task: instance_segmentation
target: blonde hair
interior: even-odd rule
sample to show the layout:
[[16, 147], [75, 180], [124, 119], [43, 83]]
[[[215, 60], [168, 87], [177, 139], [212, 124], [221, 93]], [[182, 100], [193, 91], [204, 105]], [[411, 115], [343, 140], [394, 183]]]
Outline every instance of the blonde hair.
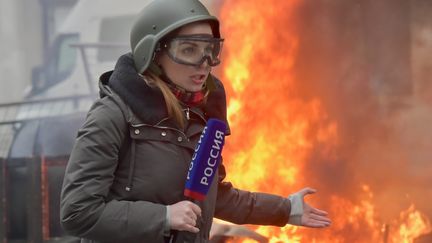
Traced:
[[165, 101], [167, 110], [169, 117], [173, 118], [176, 123], [183, 129], [185, 128], [185, 123], [186, 123], [184, 114], [180, 103], [168, 86], [161, 78], [154, 74], [150, 71], [147, 71], [141, 76], [145, 82], [149, 85], [158, 87], [161, 91]]

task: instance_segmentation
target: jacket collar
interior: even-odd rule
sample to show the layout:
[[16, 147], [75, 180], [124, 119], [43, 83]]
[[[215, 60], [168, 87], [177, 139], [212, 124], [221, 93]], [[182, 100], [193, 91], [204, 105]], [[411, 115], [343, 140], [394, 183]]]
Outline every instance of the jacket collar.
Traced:
[[[168, 113], [166, 109], [166, 104], [162, 93], [158, 88], [154, 88], [147, 85], [138, 74], [134, 66], [132, 55], [133, 54], [129, 53], [120, 57], [113, 71], [104, 73], [100, 78], [100, 84], [101, 88], [100, 93], [101, 97], [109, 94], [107, 94], [103, 87], [107, 86], [113, 90], [130, 108], [132, 111], [142, 122], [153, 125], [157, 124], [168, 116]], [[228, 124], [226, 116], [226, 94], [222, 82], [216, 78], [214, 78], [216, 88], [210, 92], [206, 103], [202, 108], [205, 119], [214, 118], [225, 121], [228, 128]], [[229, 135], [229, 128], [227, 132]]]

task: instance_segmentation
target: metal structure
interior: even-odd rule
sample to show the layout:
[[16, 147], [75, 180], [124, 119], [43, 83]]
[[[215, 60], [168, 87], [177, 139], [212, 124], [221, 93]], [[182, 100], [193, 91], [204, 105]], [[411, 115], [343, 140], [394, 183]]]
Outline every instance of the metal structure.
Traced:
[[0, 243], [39, 242], [65, 242], [64, 234], [59, 223], [59, 204], [60, 192], [66, 163], [73, 144], [76, 132], [84, 120], [85, 112], [96, 97], [88, 95], [77, 96], [4, 104], [0, 105], [0, 142], [1, 146], [0, 155], [0, 171], [1, 179], [0, 194], [1, 198], [0, 203], [0, 239]]
[[[60, 193], [66, 164], [78, 130], [85, 118], [86, 113], [97, 96], [97, 78], [101, 71], [113, 68], [116, 58], [128, 49], [127, 39], [129, 30], [124, 26], [129, 26], [135, 13], [139, 10], [138, 3], [143, 4], [140, 0], [133, 0], [130, 6], [118, 1], [74, 0], [54, 1], [50, 0], [39, 0], [43, 10], [44, 48], [44, 63], [32, 70], [32, 87], [25, 101], [4, 104], [0, 104], [0, 243], [14, 243], [79, 242], [77, 238], [66, 236], [60, 225], [59, 206]], [[77, 2], [57, 33], [52, 33], [54, 12], [57, 4], [62, 5]], [[109, 11], [98, 8], [103, 3]]]

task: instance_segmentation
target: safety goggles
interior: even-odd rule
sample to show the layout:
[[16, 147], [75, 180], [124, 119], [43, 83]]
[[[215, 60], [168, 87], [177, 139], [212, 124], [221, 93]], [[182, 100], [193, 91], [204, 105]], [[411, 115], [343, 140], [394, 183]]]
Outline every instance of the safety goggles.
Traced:
[[188, 65], [193, 66], [199, 66], [203, 64], [207, 59], [208, 66], [215, 66], [220, 64], [220, 56], [222, 48], [223, 43], [223, 39], [210, 37], [206, 36], [178, 36], [169, 40], [164, 46], [167, 51], [168, 56], [174, 61], [180, 64]]

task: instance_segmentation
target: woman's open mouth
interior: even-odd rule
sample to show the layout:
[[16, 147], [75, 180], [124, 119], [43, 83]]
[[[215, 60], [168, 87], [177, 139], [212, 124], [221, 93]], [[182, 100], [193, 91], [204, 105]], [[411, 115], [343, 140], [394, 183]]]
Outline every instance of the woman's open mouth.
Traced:
[[193, 83], [198, 84], [203, 84], [205, 80], [206, 75], [194, 75], [192, 76], [191, 77], [191, 81], [192, 79]]

